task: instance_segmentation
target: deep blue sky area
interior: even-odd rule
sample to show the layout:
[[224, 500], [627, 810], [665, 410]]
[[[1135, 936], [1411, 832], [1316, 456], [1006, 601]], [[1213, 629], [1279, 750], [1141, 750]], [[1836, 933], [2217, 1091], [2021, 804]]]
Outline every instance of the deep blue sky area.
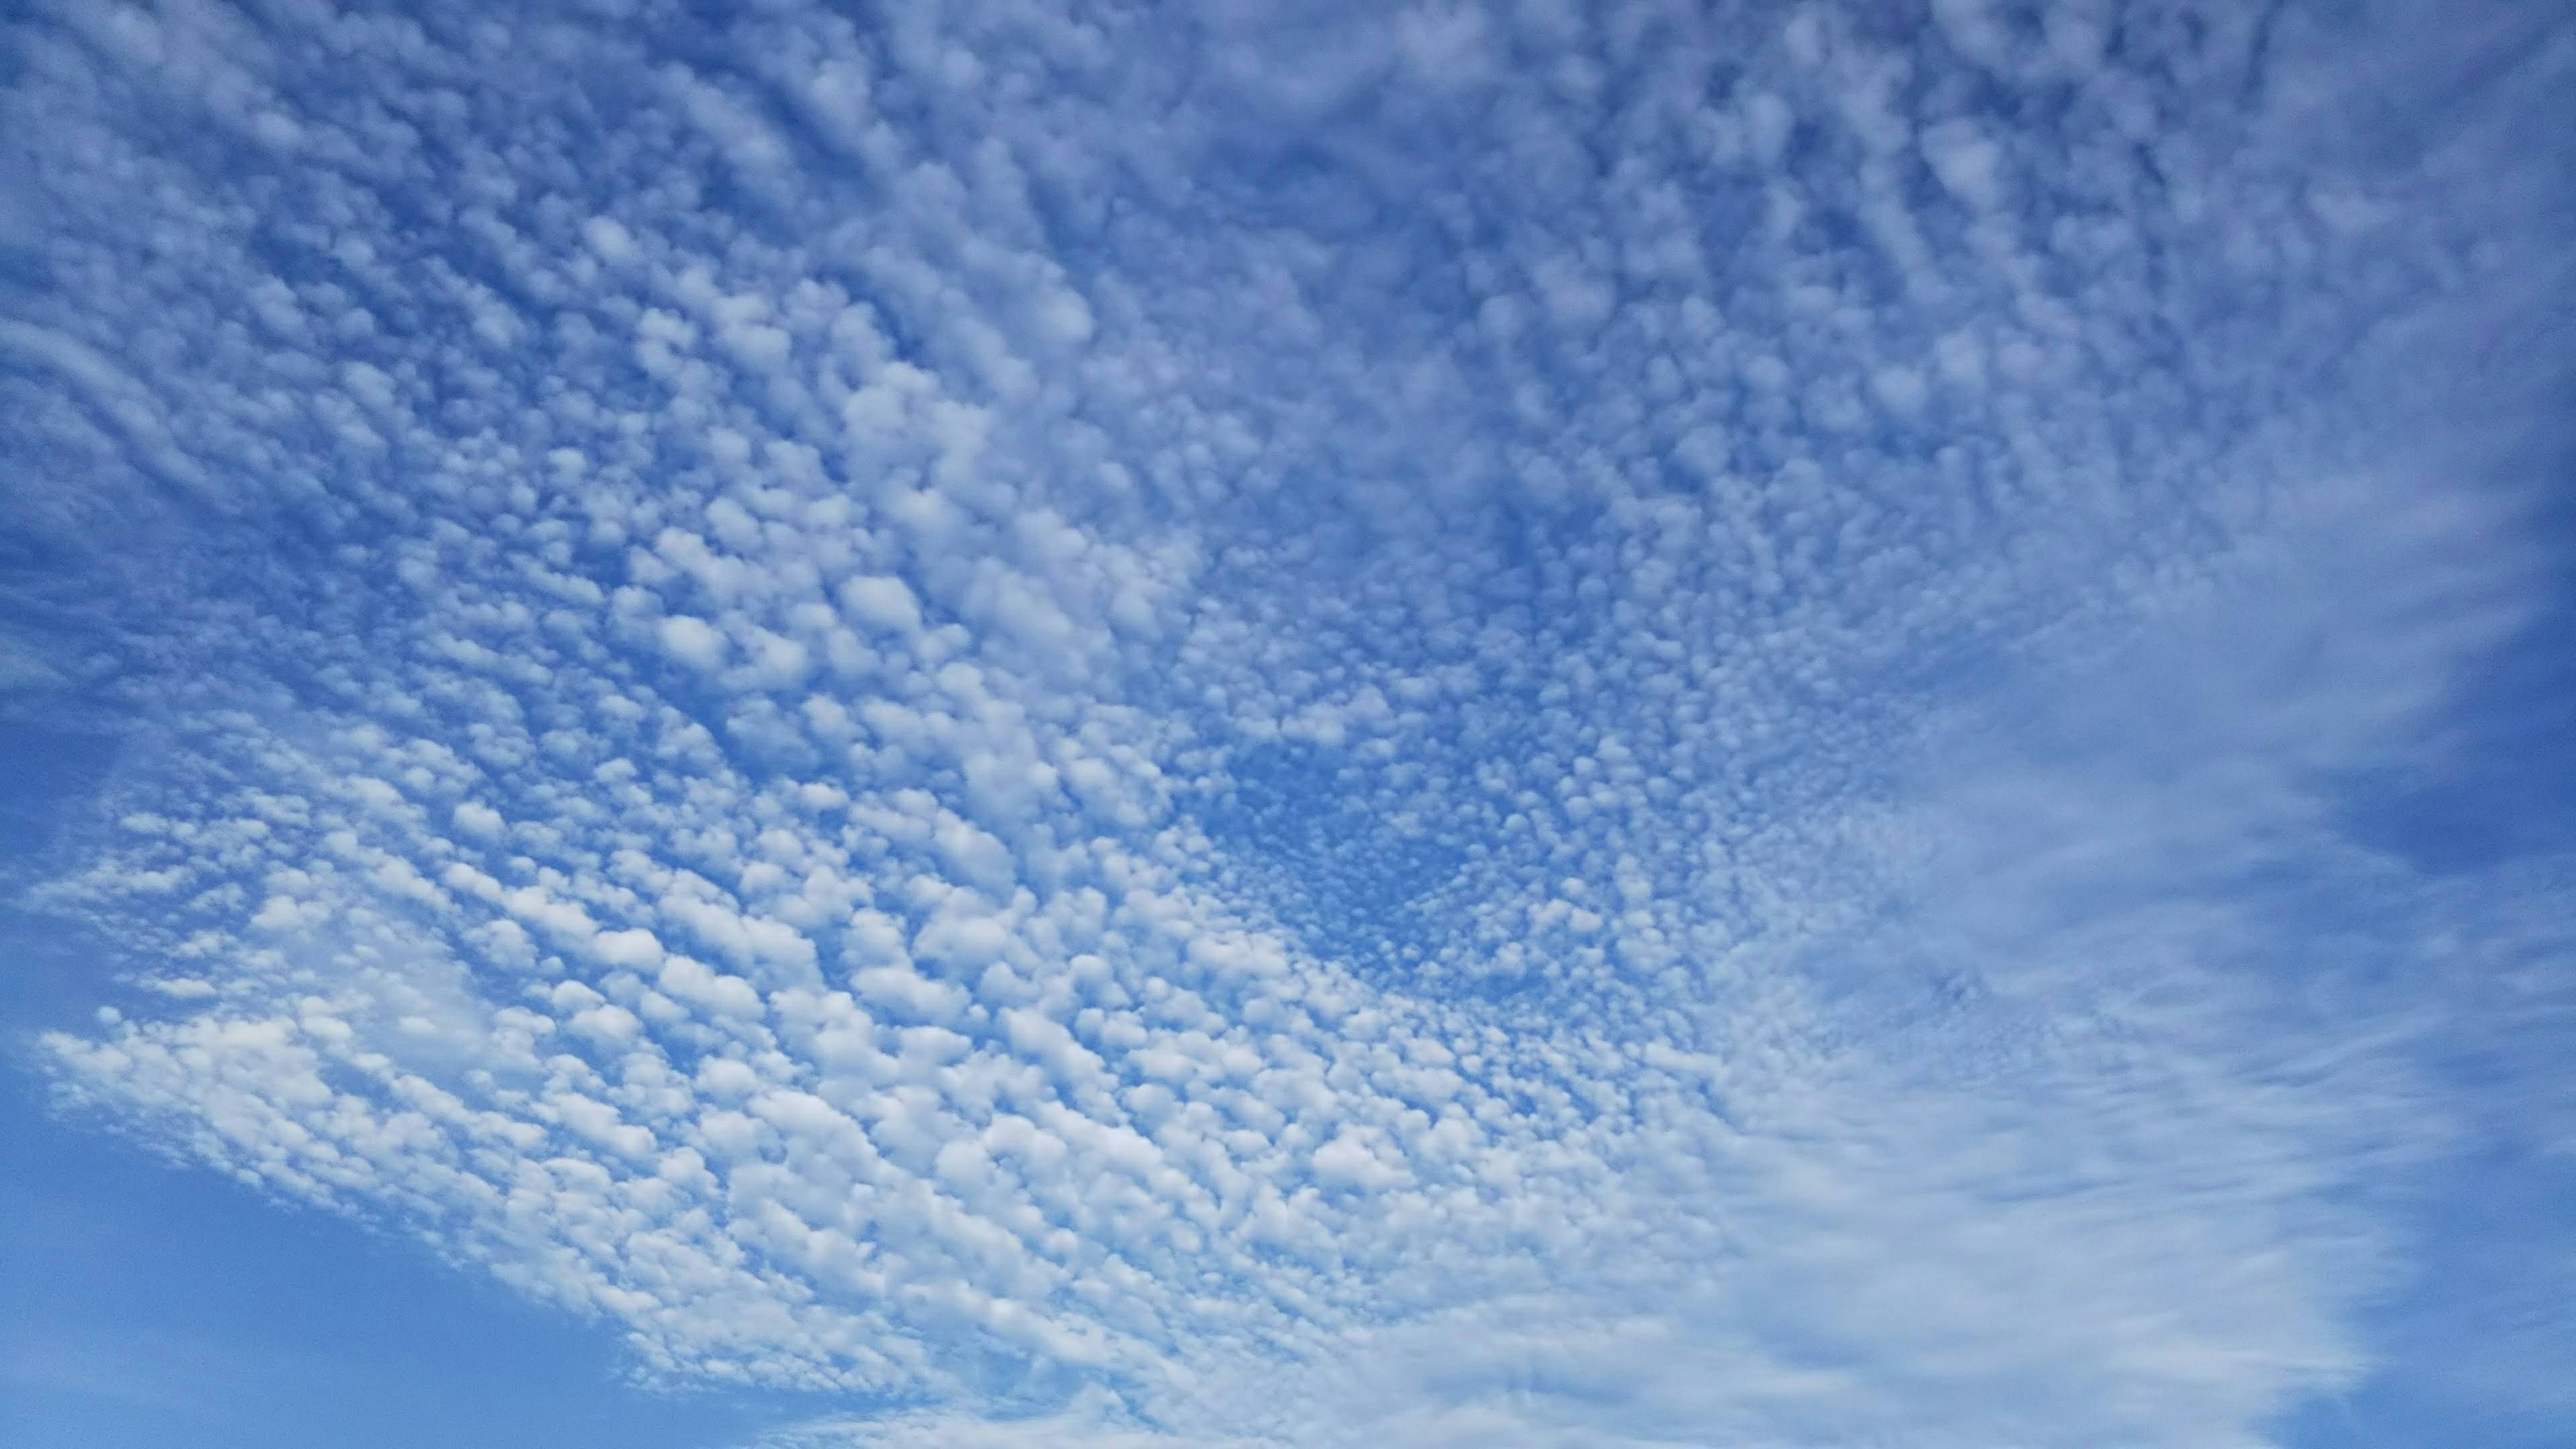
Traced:
[[0, 1419], [10, 1443], [40, 1449], [133, 1449], [177, 1443], [212, 1446], [452, 1445], [701, 1444], [760, 1431], [779, 1414], [710, 1396], [649, 1395], [622, 1384], [613, 1334], [528, 1305], [382, 1236], [316, 1211], [283, 1207], [238, 1183], [174, 1169], [134, 1148], [67, 1131], [19, 1107], [0, 1160], [0, 1218], [7, 1240], [0, 1303], [12, 1373]]
[[40, 1449], [614, 1446], [618, 1449], [1859, 1449], [2562, 1448], [2576, 1407], [2576, 423], [2576, 26], [2561, 6], [2119, 0], [1096, 3], [587, 0], [427, 8], [342, 0], [38, 0], [0, 13], [0, 1444]]

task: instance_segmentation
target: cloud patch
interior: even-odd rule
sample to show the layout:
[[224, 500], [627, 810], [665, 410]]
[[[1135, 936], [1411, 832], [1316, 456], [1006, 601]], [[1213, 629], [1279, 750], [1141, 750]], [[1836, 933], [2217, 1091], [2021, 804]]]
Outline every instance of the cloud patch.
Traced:
[[[821, 1391], [877, 1406], [780, 1443], [2261, 1443], [2290, 1409], [2373, 1371], [2365, 1318], [2407, 1257], [2406, 1211], [2369, 1187], [2455, 1158], [2479, 1109], [2441, 1064], [2501, 1021], [2564, 1038], [2561, 944], [2506, 929], [2533, 859], [2445, 880], [2347, 830], [2356, 780], [2442, 766], [2457, 691], [2545, 615], [2510, 476], [2402, 385], [2459, 315], [2459, 278], [2535, 293], [2548, 197], [2497, 208], [2486, 244], [2385, 201], [2440, 188], [2453, 159], [2344, 158], [2323, 185], [2303, 110], [2274, 81], [2315, 47], [2217, 12], [2034, 24], [1947, 2], [1915, 31], [1834, 6], [1178, 16], [1050, 5], [868, 22], [795, 3], [716, 23], [674, 7], [419, 17], [58, 10], [0, 99], [0, 143], [48, 206], [51, 276], [0, 334], [9, 466], [42, 484], [2, 517], [81, 517], [80, 477], [196, 500], [95, 539], [96, 575], [163, 579], [63, 610], [150, 732], [31, 899], [114, 941], [140, 989], [38, 1049], [67, 1107], [275, 1193], [391, 1226], [538, 1299], [618, 1324], [648, 1381]], [[2540, 1102], [2543, 1052], [2514, 1050], [2498, 1078]]]

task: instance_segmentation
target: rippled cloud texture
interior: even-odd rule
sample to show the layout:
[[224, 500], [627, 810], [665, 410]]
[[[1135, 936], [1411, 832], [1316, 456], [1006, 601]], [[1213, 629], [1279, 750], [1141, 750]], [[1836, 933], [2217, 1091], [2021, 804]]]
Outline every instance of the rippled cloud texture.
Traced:
[[810, 3], [391, 7], [60, 0], [7, 22], [0, 240], [7, 709], [116, 737], [116, 765], [19, 870], [28, 906], [107, 942], [82, 1010], [25, 1040], [51, 1110], [398, 1238], [616, 1333], [649, 1389], [819, 1393], [828, 1410], [778, 1445], [2193, 1445], [2284, 1444], [2322, 1413], [2356, 1436], [2382, 1384], [2529, 1425], [2566, 1421], [2576, 1111], [2571, 845], [2551, 702], [2567, 616], [2571, 26], [2552, 6], [1914, 5]]

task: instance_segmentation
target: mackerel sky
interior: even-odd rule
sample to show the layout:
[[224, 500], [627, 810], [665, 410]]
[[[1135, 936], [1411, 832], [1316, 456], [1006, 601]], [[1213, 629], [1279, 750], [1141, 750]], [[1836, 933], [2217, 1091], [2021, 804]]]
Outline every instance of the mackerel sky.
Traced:
[[0, 1439], [21, 1449], [596, 1445], [608, 1449], [1458, 1449], [2565, 1446], [2576, 1382], [2576, 15], [2553, 3], [1493, 3], [553, 0], [499, 6], [21, 0], [0, 22]]

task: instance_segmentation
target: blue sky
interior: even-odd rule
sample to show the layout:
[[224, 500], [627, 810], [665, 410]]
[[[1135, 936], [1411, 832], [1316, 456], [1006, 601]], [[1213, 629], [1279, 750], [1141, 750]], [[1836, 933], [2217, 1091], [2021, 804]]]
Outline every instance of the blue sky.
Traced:
[[2549, 1446], [2576, 1420], [2576, 936], [2575, 587], [2575, 26], [2554, 6], [1414, 4], [544, 4], [471, 9], [65, 0], [0, 21], [0, 1029], [0, 1437], [24, 1446], [586, 1444], [728, 1449], [948, 1446]]

